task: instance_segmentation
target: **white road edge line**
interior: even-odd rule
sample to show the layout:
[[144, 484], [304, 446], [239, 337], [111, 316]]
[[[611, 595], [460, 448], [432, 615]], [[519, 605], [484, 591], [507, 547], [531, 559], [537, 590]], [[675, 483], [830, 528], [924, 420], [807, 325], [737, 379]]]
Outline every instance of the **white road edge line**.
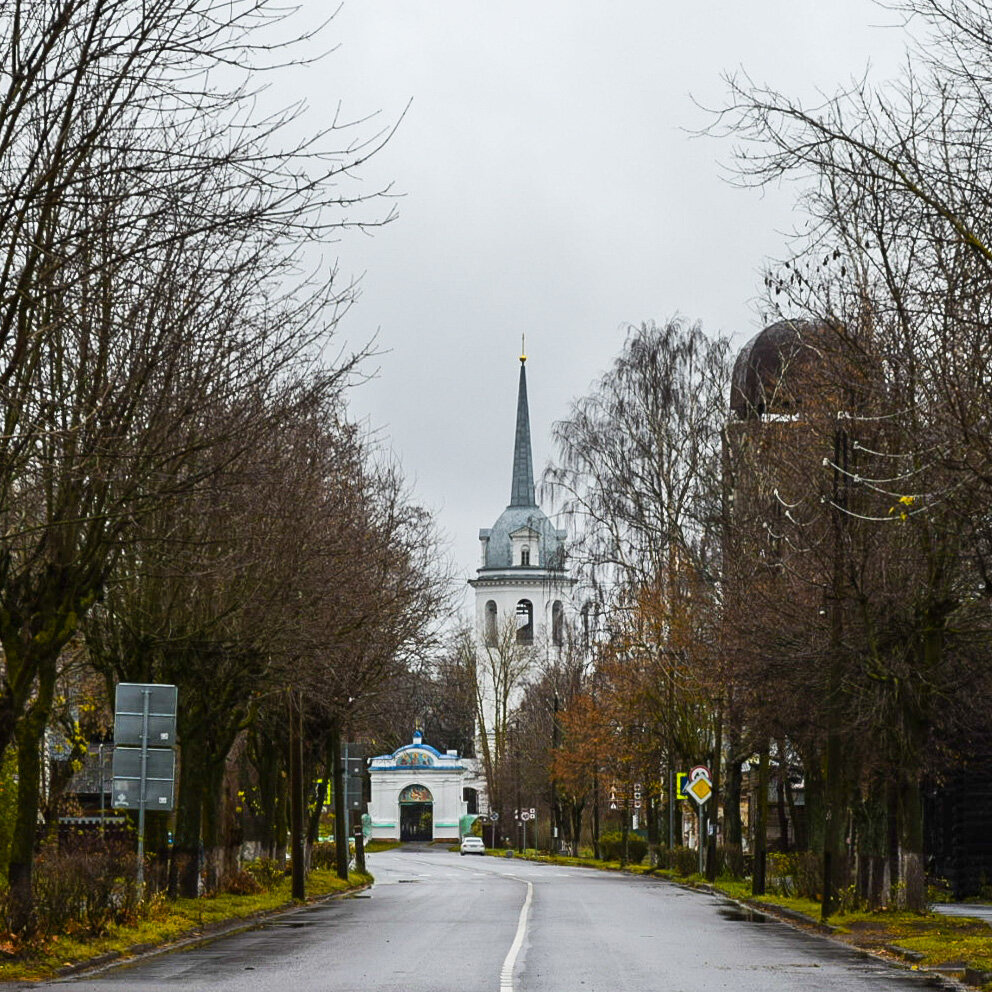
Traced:
[[500, 992], [513, 992], [513, 975], [516, 959], [522, 946], [526, 931], [528, 916], [533, 894], [533, 883], [527, 880], [527, 894], [520, 912], [516, 934], [512, 944], [504, 960], [501, 970], [499, 988]]

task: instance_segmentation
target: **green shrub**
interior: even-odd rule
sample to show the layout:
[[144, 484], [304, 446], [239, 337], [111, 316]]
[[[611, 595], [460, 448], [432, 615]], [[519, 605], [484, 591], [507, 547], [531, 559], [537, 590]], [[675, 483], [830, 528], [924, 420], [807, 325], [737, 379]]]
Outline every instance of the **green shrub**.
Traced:
[[[337, 850], [335, 841], [324, 841], [314, 844], [311, 850], [311, 868], [318, 869], [335, 870], [337, 863]], [[349, 865], [354, 855], [354, 846], [349, 842]]]
[[687, 847], [680, 846], [672, 848], [663, 848], [659, 850], [659, 866], [673, 871], [683, 876], [688, 876], [698, 872], [698, 851]]
[[[617, 831], [605, 833], [600, 836], [600, 847], [601, 859], [607, 861], [620, 861], [623, 848], [622, 832]], [[627, 842], [628, 860], [629, 864], [640, 864], [647, 852], [648, 847], [647, 842], [637, 834], [629, 833]]]
[[766, 891], [771, 894], [789, 897], [797, 894], [798, 855], [793, 853], [768, 852], [766, 858]]
[[34, 917], [29, 930], [41, 936], [82, 930], [93, 935], [103, 935], [114, 925], [135, 923], [140, 914], [141, 904], [136, 878], [136, 862], [133, 854], [123, 855], [112, 850], [87, 850], [61, 851], [55, 846], [45, 848], [37, 858], [33, 877]]
[[274, 888], [285, 877], [285, 865], [276, 859], [268, 858], [261, 858], [244, 863], [242, 867], [244, 872], [250, 876], [262, 889], [267, 890]]
[[222, 890], [234, 895], [254, 895], [263, 891], [263, 886], [248, 869], [242, 868], [232, 872], [223, 879], [221, 885]]

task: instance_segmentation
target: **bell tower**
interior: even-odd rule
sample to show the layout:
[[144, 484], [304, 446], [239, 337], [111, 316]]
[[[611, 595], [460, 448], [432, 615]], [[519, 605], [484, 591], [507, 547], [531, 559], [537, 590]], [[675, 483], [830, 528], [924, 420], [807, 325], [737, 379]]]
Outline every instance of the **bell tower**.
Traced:
[[549, 657], [565, 643], [565, 599], [575, 581], [566, 575], [564, 545], [566, 532], [556, 528], [536, 502], [529, 416], [526, 369], [527, 355], [521, 353], [509, 502], [492, 527], [479, 530], [481, 559], [476, 578], [468, 581], [475, 591], [476, 632], [480, 647], [493, 647], [511, 634], [517, 644], [533, 648], [535, 659]]

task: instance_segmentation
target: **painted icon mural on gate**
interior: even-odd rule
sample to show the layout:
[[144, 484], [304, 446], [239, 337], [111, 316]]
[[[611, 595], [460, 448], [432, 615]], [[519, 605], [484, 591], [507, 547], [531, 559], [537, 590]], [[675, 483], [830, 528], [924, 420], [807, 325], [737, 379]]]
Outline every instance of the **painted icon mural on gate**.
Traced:
[[416, 784], [408, 786], [400, 792], [399, 801], [400, 804], [422, 803], [433, 803], [433, 797], [429, 789], [421, 785]]
[[405, 751], [395, 757], [397, 766], [412, 767], [423, 767], [435, 764], [432, 756], [425, 751], [412, 750], [410, 751]]

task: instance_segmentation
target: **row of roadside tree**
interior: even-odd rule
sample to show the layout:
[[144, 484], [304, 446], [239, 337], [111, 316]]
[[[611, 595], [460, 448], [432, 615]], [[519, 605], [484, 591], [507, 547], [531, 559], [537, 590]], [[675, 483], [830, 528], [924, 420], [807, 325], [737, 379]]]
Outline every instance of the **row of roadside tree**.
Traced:
[[[69, 770], [108, 729], [111, 689], [119, 681], [178, 684], [181, 767], [173, 845], [167, 847], [165, 819], [151, 817], [149, 849], [162, 849], [169, 892], [192, 894], [217, 886], [231, 865], [230, 818], [248, 799], [227, 801], [232, 754], [248, 766], [269, 852], [285, 849], [287, 776], [293, 727], [305, 726], [307, 782], [323, 777], [345, 731], [378, 706], [385, 679], [415, 662], [443, 605], [446, 587], [431, 517], [411, 503], [398, 470], [347, 417], [346, 392], [368, 356], [331, 344], [334, 327], [354, 295], [320, 253], [345, 227], [379, 225], [390, 218], [377, 193], [356, 193], [350, 174], [389, 137], [337, 127], [306, 135], [305, 106], [268, 110], [261, 80], [296, 60], [291, 14], [268, 0], [9, 0], [0, 4], [0, 416], [0, 648], [0, 752], [6, 756], [1, 862], [8, 867], [10, 928], [20, 932], [32, 926], [38, 825], [53, 829]], [[49, 776], [43, 747], [56, 733], [70, 748], [64, 774]]]
[[[728, 80], [733, 100], [714, 127], [740, 143], [739, 177], [754, 185], [801, 177], [803, 234], [766, 273], [766, 311], [778, 321], [760, 356], [744, 350], [734, 371], [730, 344], [680, 320], [632, 329], [612, 368], [556, 429], [558, 455], [545, 481], [576, 526], [575, 558], [587, 587], [574, 662], [563, 662], [531, 688], [532, 752], [543, 757], [543, 785], [553, 789], [556, 823], [577, 842], [582, 809], [600, 811], [609, 785], [628, 797], [641, 781], [652, 841], [669, 839], [668, 772], [707, 763], [713, 772], [726, 866], [742, 868], [742, 783], [749, 768], [754, 780], [751, 830], [755, 887], [763, 886], [765, 804], [776, 779], [796, 830], [790, 842], [817, 860], [810, 888], [829, 916], [843, 893], [875, 906], [901, 899], [916, 909], [925, 902], [924, 800], [963, 767], [984, 782], [992, 749], [987, 703], [992, 675], [990, 423], [992, 404], [992, 118], [988, 101], [992, 11], [983, 0], [908, 0], [898, 4], [911, 32], [905, 75], [883, 87], [860, 83], [811, 109], [740, 76]], [[805, 812], [797, 816], [791, 787], [802, 781]]]

